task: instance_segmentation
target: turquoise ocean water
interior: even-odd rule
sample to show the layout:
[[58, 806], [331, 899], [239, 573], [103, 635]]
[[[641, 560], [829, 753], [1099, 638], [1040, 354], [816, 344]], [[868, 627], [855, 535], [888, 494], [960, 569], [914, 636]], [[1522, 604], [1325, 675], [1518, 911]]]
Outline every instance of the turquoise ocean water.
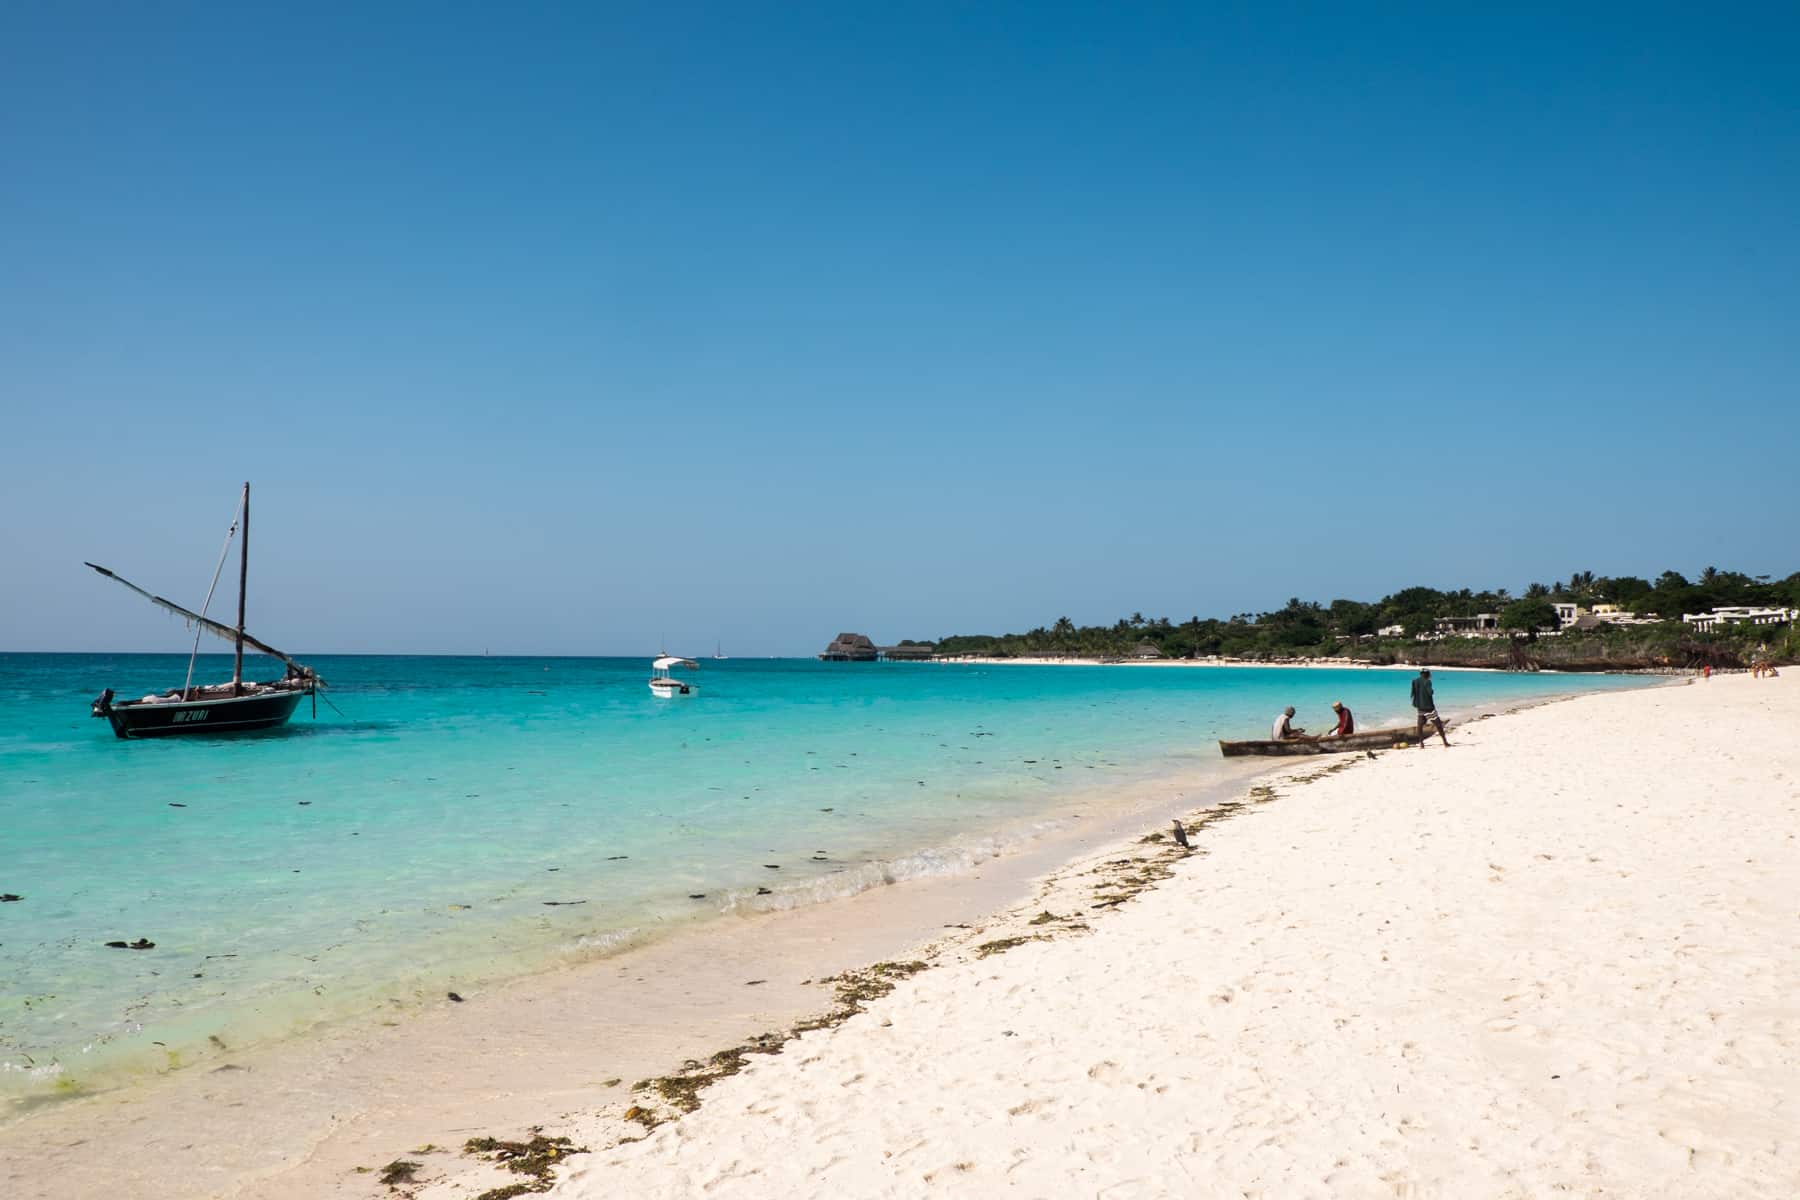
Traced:
[[[309, 659], [332, 686], [315, 719], [305, 705], [287, 728], [262, 735], [121, 742], [87, 702], [108, 685], [125, 698], [180, 684], [185, 656], [0, 654], [0, 891], [24, 897], [0, 906], [0, 1099], [20, 1100], [105, 1086], [135, 1073], [206, 1058], [213, 1037], [231, 1047], [605, 950], [700, 919], [835, 898], [896, 878], [958, 870], [1127, 784], [1221, 768], [1216, 738], [1262, 737], [1282, 704], [1296, 704], [1301, 725], [1324, 729], [1332, 698], [1351, 704], [1362, 728], [1408, 719], [1408, 674], [1379, 671], [811, 663], [798, 660], [703, 660], [697, 696], [665, 701], [647, 691], [648, 659], [347, 657]], [[1441, 673], [1440, 708], [1465, 713], [1562, 693], [1642, 684], [1628, 678]], [[207, 656], [195, 679], [229, 678], [229, 658]], [[153, 940], [153, 951], [107, 949], [106, 941]], [[280, 674], [260, 659], [258, 678]]]

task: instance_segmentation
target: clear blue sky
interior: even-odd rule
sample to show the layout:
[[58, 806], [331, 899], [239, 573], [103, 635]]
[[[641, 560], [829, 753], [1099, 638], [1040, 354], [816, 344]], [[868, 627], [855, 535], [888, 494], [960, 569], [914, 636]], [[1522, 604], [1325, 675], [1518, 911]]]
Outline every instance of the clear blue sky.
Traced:
[[638, 653], [652, 650], [811, 653], [842, 628], [887, 640], [1148, 615], [1214, 615], [1409, 586], [1513, 586], [1569, 574], [1798, 568], [1795, 396], [1800, 347], [1800, 20], [1794, 6], [1248, 6], [987, 4], [152, 6], [9, 3], [0, 23], [0, 649], [179, 649], [177, 627], [79, 566], [86, 557], [190, 602], [201, 596], [241, 479], [254, 480], [252, 628], [294, 651]]

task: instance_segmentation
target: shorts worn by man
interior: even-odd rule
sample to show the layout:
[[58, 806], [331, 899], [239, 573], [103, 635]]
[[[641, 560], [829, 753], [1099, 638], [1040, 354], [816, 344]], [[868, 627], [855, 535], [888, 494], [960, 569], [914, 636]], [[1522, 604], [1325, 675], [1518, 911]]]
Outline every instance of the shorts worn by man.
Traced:
[[1412, 704], [1417, 714], [1416, 734], [1419, 748], [1425, 748], [1427, 739], [1426, 726], [1428, 721], [1434, 725], [1445, 746], [1449, 746], [1444, 724], [1436, 710], [1430, 668], [1422, 668], [1419, 675], [1412, 682]]

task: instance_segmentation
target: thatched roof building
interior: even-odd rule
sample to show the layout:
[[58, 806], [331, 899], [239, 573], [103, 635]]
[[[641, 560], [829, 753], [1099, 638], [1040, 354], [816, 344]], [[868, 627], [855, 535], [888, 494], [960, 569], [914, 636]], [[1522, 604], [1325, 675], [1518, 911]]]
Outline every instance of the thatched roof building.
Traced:
[[936, 649], [934, 643], [920, 642], [903, 642], [898, 645], [879, 648], [880, 657], [888, 661], [926, 661], [934, 657]]
[[818, 657], [824, 661], [876, 661], [879, 655], [879, 649], [865, 634], [845, 632], [838, 635]]
[[1158, 659], [1164, 657], [1160, 648], [1154, 643], [1148, 640], [1142, 640], [1136, 647], [1132, 653], [1132, 657], [1138, 659]]

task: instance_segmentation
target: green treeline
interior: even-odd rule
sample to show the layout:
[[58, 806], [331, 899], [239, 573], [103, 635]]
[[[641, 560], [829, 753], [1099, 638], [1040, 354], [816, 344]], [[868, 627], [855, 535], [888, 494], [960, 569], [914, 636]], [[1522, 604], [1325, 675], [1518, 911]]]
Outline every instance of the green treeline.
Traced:
[[[1444, 591], [1423, 586], [1404, 588], [1373, 603], [1341, 598], [1326, 604], [1292, 598], [1282, 610], [1204, 619], [1197, 616], [1180, 623], [1136, 613], [1109, 626], [1076, 626], [1068, 617], [1023, 633], [948, 636], [937, 641], [938, 654], [1006, 657], [1057, 655], [1124, 659], [1143, 653], [1146, 643], [1165, 658], [1221, 656], [1252, 659], [1337, 656], [1390, 660], [1418, 634], [1432, 632], [1437, 619], [1500, 613], [1502, 627], [1527, 643], [1555, 625], [1553, 602], [1572, 602], [1587, 608], [1609, 602], [1637, 615], [1660, 617], [1658, 626], [1605, 627], [1579, 635], [1599, 651], [1658, 660], [1730, 662], [1759, 652], [1790, 660], [1800, 655], [1800, 641], [1792, 627], [1733, 627], [1702, 636], [1680, 622], [1681, 616], [1724, 606], [1800, 607], [1800, 571], [1778, 580], [1708, 567], [1694, 580], [1669, 570], [1653, 581], [1631, 576], [1605, 577], [1586, 570], [1550, 584], [1532, 583], [1517, 597], [1505, 589]], [[1398, 626], [1401, 634], [1383, 641], [1377, 633]], [[1496, 654], [1508, 654], [1504, 640], [1492, 649]]]

